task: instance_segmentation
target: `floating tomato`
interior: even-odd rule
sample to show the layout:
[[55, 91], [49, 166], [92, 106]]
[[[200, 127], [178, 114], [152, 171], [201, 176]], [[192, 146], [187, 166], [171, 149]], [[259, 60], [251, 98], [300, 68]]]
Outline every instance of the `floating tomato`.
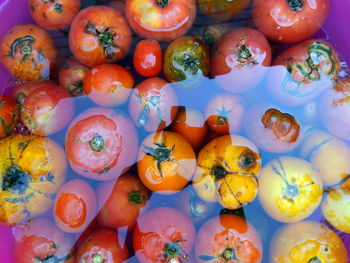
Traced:
[[203, 14], [223, 21], [228, 20], [235, 16], [246, 8], [247, 8], [251, 1], [249, 0], [241, 0], [237, 1], [225, 0], [198, 0], [198, 5], [199, 9]]
[[7, 136], [11, 134], [14, 129], [18, 119], [19, 115], [19, 109], [14, 99], [5, 95], [0, 95], [0, 138], [6, 137]]
[[137, 43], [134, 53], [133, 58], [133, 64], [135, 69], [137, 73], [145, 77], [155, 77], [161, 72], [162, 68], [162, 50], [160, 44], [155, 40], [151, 39], [141, 40], [141, 41]]

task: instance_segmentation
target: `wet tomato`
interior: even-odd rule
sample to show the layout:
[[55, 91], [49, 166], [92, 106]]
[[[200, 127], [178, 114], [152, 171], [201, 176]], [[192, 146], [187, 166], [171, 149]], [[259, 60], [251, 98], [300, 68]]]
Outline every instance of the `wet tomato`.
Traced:
[[209, 128], [216, 133], [221, 135], [225, 135], [231, 133], [236, 133], [240, 132], [245, 109], [245, 104], [242, 98], [236, 95], [224, 93], [219, 93], [212, 97], [208, 103], [205, 110], [206, 123], [207, 123]]
[[213, 24], [203, 27], [198, 34], [201, 39], [209, 46], [211, 46], [220, 38], [227, 32], [230, 30], [230, 26], [226, 25], [228, 24], [222, 23], [224, 24]]
[[161, 78], [149, 78], [136, 85], [131, 94], [129, 105], [129, 112], [134, 122], [137, 127], [143, 127], [147, 131], [151, 132], [163, 129], [171, 124], [176, 115], [177, 111], [178, 102], [176, 94], [171, 85]]
[[0, 138], [6, 137], [12, 133], [16, 125], [19, 115], [19, 109], [14, 99], [5, 95], [0, 95]]
[[124, 103], [128, 100], [129, 95], [134, 85], [134, 79], [131, 73], [125, 68], [121, 66], [113, 64], [101, 64], [91, 68], [87, 73], [84, 80], [83, 84], [85, 93], [93, 102], [100, 106], [110, 107], [120, 105]]
[[258, 185], [257, 176], [260, 170], [261, 162], [260, 155], [255, 145], [247, 139], [243, 137], [234, 135], [226, 135], [213, 140], [203, 148], [199, 153], [197, 161], [197, 168], [193, 180], [193, 186], [199, 197], [208, 202], [214, 202], [218, 201], [224, 207], [230, 209], [237, 209], [253, 201], [256, 196], [258, 189]]
[[73, 20], [69, 34], [69, 46], [75, 58], [81, 63], [87, 66], [91, 67], [98, 64], [113, 62], [123, 59], [127, 54], [130, 48], [132, 39], [132, 33], [124, 17], [117, 11], [111, 7], [105, 6], [91, 6], [80, 11]]
[[102, 228], [91, 234], [87, 236], [80, 246], [77, 255], [76, 262], [93, 263], [103, 262], [114, 263], [121, 263], [126, 261], [128, 257], [128, 250], [126, 246], [122, 246], [118, 236], [118, 232], [116, 230], [106, 229]]
[[60, 30], [65, 29], [69, 27], [75, 15], [79, 12], [81, 4], [81, 0], [29, 0], [28, 3], [29, 10], [32, 17], [38, 25], [45, 29], [50, 30]]
[[0, 199], [0, 222], [7, 225], [14, 224], [46, 213], [51, 207], [56, 193], [65, 180], [65, 175], [67, 164], [64, 151], [57, 143], [49, 139], [28, 135], [14, 135], [0, 140], [0, 164], [0, 180], [1, 184]]
[[49, 79], [51, 71], [56, 59], [56, 49], [52, 40], [48, 33], [44, 29], [32, 24], [27, 24], [23, 25], [17, 25], [11, 28], [2, 38], [0, 45], [0, 60], [6, 69], [14, 76], [27, 81], [35, 81]]
[[223, 214], [207, 221], [198, 232], [195, 244], [195, 254], [198, 263], [205, 262], [233, 262], [256, 263], [261, 263], [263, 252], [262, 244], [259, 236], [254, 227], [248, 223], [245, 219], [235, 215]]
[[282, 53], [274, 60], [273, 65], [269, 71], [267, 79], [267, 86], [271, 96], [275, 98], [281, 103], [288, 106], [296, 106], [304, 104], [316, 98], [322, 92], [333, 87], [335, 78], [337, 78], [340, 67], [340, 63], [338, 55], [334, 48], [329, 44], [322, 40], [308, 40], [291, 47]]
[[212, 49], [211, 72], [219, 86], [226, 91], [237, 93], [242, 93], [258, 85], [264, 77], [271, 62], [271, 48], [267, 40], [259, 31], [249, 28], [238, 28], [230, 31], [223, 35], [214, 45]]
[[155, 77], [161, 72], [162, 68], [162, 50], [160, 44], [156, 40], [150, 39], [141, 40], [136, 46], [133, 57], [133, 63], [134, 67], [138, 74], [145, 77]]
[[55, 84], [51, 85], [47, 83], [48, 85], [43, 86], [30, 93], [24, 100], [21, 110], [21, 119], [28, 128], [32, 134], [43, 136], [46, 136], [54, 134], [65, 128], [74, 116], [75, 104], [73, 99], [67, 90]]
[[138, 177], [132, 174], [124, 174], [118, 178], [114, 185], [110, 182], [106, 182], [101, 185], [98, 190], [98, 198], [99, 203], [102, 207], [97, 218], [100, 225], [110, 228], [115, 228], [115, 229], [127, 226], [130, 232], [133, 228], [139, 215], [145, 207], [150, 197], [150, 192], [142, 183]]
[[140, 262], [140, 263], [159, 262], [187, 262], [187, 259], [192, 250], [195, 237], [195, 229], [189, 217], [182, 212], [176, 209], [167, 207], [161, 207], [149, 211], [139, 218], [136, 225], [133, 236], [133, 241], [135, 253]]
[[212, 0], [200, 0], [197, 2], [199, 10], [203, 13], [203, 14], [223, 21], [228, 20], [244, 10], [250, 4], [251, 0], [240, 0], [236, 1], [226, 0], [218, 0], [220, 1]]
[[195, 169], [196, 161], [196, 157], [191, 145], [180, 135], [173, 132], [161, 131], [149, 135], [149, 136], [144, 139], [139, 150], [138, 161], [137, 165], [139, 177], [146, 187], [153, 191], [163, 194], [170, 194], [182, 190], [192, 178]]
[[262, 32], [265, 36], [274, 41], [286, 43], [293, 43], [302, 41], [310, 37], [318, 31], [327, 17], [329, 9], [329, 0], [312, 0], [314, 1], [306, 0], [254, 0], [253, 5], [253, 19], [258, 30]]
[[94, 218], [96, 214], [97, 204], [96, 197], [94, 191], [86, 181], [78, 179], [74, 179], [76, 180], [71, 180], [64, 184], [59, 190], [56, 196], [53, 211], [56, 224], [60, 229], [66, 232], [72, 233], [76, 233], [83, 232]]
[[138, 137], [135, 128], [130, 120], [121, 112], [116, 112], [112, 109], [98, 108], [91, 108], [76, 117], [69, 126], [67, 131], [65, 143], [67, 157], [73, 170], [77, 173], [85, 177], [96, 180], [109, 180], [117, 178], [133, 164], [136, 158], [138, 147]]
[[344, 263], [348, 262], [346, 249], [342, 241], [335, 232], [334, 232], [326, 226], [314, 221], [304, 221], [302, 222], [285, 225], [276, 232], [270, 243], [270, 258], [269, 262], [274, 263], [302, 263], [306, 262], [310, 263], [323, 262], [331, 262]]
[[311, 215], [319, 206], [323, 195], [322, 181], [317, 172], [313, 170], [313, 168], [311, 164], [299, 158], [285, 156], [273, 160], [266, 164], [262, 170], [259, 177], [259, 199], [265, 211], [274, 219], [282, 222], [291, 223], [300, 221]]
[[126, 0], [126, 17], [131, 27], [140, 37], [154, 39], [160, 41], [171, 41], [186, 33], [192, 26], [195, 19], [196, 11], [196, 4], [194, 0]]

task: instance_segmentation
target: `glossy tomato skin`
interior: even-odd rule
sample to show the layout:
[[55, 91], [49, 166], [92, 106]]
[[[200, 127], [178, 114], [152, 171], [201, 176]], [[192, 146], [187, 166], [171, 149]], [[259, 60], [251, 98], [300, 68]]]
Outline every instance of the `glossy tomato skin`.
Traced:
[[329, 0], [317, 0], [313, 1], [305, 0], [296, 0], [298, 1], [290, 0], [254, 0], [253, 5], [253, 19], [258, 30], [262, 32], [269, 39], [277, 42], [288, 43], [294, 43], [302, 41], [310, 37], [318, 31], [327, 17], [329, 9]]
[[91, 108], [76, 117], [71, 123], [67, 131], [65, 145], [67, 157], [73, 170], [77, 173], [88, 178], [101, 181], [115, 179], [123, 173], [133, 164], [136, 158], [138, 147], [138, 137], [135, 128], [130, 120], [121, 112], [117, 112], [111, 109], [101, 108]]
[[142, 38], [149, 38], [161, 41], [171, 41], [186, 33], [192, 26], [196, 15], [196, 5], [194, 0], [167, 0], [163, 1], [153, 0], [126, 0], [126, 17], [133, 30]]
[[220, 39], [216, 41], [212, 49], [211, 72], [219, 86], [224, 90], [235, 93], [242, 93], [257, 86], [263, 79], [271, 62], [271, 48], [266, 38], [257, 30], [249, 28], [238, 28], [230, 31], [223, 35]]
[[75, 102], [67, 90], [55, 84], [51, 85], [47, 85], [39, 88], [29, 94], [26, 98], [22, 106], [21, 113], [21, 119], [31, 132], [33, 134], [42, 136], [46, 136], [54, 134], [65, 128], [74, 116], [75, 106]]
[[263, 249], [260, 238], [255, 228], [244, 219], [236, 215], [224, 214], [210, 219], [202, 226], [197, 235], [195, 243], [195, 252], [197, 263], [206, 262], [234, 262], [259, 263], [262, 261]]
[[52, 40], [48, 33], [43, 29], [38, 26], [31, 24], [20, 25], [17, 25], [9, 29], [3, 37], [0, 43], [0, 60], [4, 66], [10, 73], [16, 77], [26, 81], [35, 81], [49, 79], [52, 68], [56, 60], [56, 49]]
[[141, 40], [136, 46], [133, 57], [133, 63], [134, 67], [138, 74], [145, 77], [155, 77], [161, 72], [162, 68], [162, 50], [160, 45], [158, 41], [151, 39], [147, 39], [145, 40]]
[[84, 90], [86, 95], [95, 103], [100, 106], [110, 107], [115, 106], [121, 105], [127, 101], [130, 93], [134, 85], [134, 78], [129, 70], [119, 65], [111, 64], [101, 64], [93, 67], [88, 71], [84, 79]]
[[13, 98], [15, 98], [18, 105], [21, 106], [24, 102], [25, 99], [30, 93], [39, 88], [47, 86], [53, 86], [56, 84], [52, 81], [48, 80], [42, 80], [44, 81], [40, 81], [30, 82], [24, 83], [17, 86], [13, 89], [11, 94]]
[[136, 85], [130, 96], [129, 111], [130, 115], [136, 126], [140, 128], [143, 127], [146, 131], [151, 132], [163, 129], [171, 124], [175, 117], [178, 109], [178, 100], [176, 94], [171, 85], [164, 80], [156, 77], [154, 78], [149, 78]]
[[72, 21], [74, 17], [78, 12], [80, 8], [81, 4], [81, 0], [49, 0], [28, 0], [28, 6], [29, 10], [32, 17], [38, 25], [45, 29], [50, 30], [62, 30], [68, 28]]
[[132, 39], [132, 33], [124, 17], [116, 10], [111, 7], [105, 6], [91, 6], [80, 11], [73, 20], [69, 34], [69, 46], [75, 58], [81, 63], [87, 66], [91, 67], [98, 64], [115, 62], [124, 58], [127, 54], [130, 48]]
[[137, 218], [147, 205], [151, 193], [142, 183], [138, 177], [132, 174], [124, 174], [118, 178], [114, 185], [110, 182], [106, 182], [100, 185], [98, 189], [98, 200], [101, 207], [102, 207], [97, 217], [98, 221], [102, 226], [115, 229], [127, 226], [129, 231], [131, 231], [136, 223]]
[[0, 95], [0, 138], [3, 138], [11, 134], [15, 127], [18, 120], [19, 114], [19, 109], [14, 99], [5, 95]]
[[182, 212], [176, 209], [167, 207], [161, 207], [149, 211], [139, 218], [136, 225], [133, 236], [133, 242], [135, 253], [140, 263], [161, 262], [170, 262], [174, 260], [177, 262], [186, 262], [186, 258], [190, 255], [195, 239], [195, 229], [189, 217]]
[[199, 0], [198, 3], [198, 7], [201, 12], [205, 15], [218, 19], [222, 21], [228, 20], [244, 10], [250, 4], [251, 0], [242, 0], [238, 1], [222, 0], [217, 1], [211, 0]]

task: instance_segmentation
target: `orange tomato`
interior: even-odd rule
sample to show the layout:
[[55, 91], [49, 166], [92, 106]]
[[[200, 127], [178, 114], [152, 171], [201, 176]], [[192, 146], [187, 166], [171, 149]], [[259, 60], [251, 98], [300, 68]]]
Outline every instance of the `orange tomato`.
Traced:
[[3, 95], [0, 94], [0, 138], [2, 138], [7, 136], [11, 134], [11, 133], [14, 129], [18, 119], [19, 113], [19, 109], [17, 105], [15, 100], [13, 98]]
[[141, 40], [136, 46], [133, 57], [133, 63], [136, 71], [141, 75], [147, 77], [154, 77], [160, 73], [162, 69], [162, 50], [160, 44], [155, 40], [149, 39]]

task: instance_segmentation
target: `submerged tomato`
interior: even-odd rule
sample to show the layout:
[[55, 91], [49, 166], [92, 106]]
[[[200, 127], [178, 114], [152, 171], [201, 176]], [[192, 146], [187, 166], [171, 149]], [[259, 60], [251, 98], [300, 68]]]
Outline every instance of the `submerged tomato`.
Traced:
[[53, 86], [57, 85], [52, 81], [48, 80], [42, 80], [44, 81], [40, 81], [30, 82], [24, 83], [17, 86], [13, 89], [12, 90], [12, 97], [14, 97], [15, 98], [18, 105], [21, 106], [24, 102], [25, 98], [31, 93], [37, 89], [47, 86]]
[[5, 95], [0, 95], [0, 139], [7, 136], [11, 134], [16, 126], [19, 115], [19, 109], [14, 99]]
[[222, 20], [228, 20], [244, 10], [250, 4], [251, 0], [240, 0], [236, 1], [226, 0], [198, 0], [198, 6], [200, 11], [204, 14], [211, 17]]
[[162, 50], [160, 44], [155, 40], [149, 39], [141, 40], [136, 46], [133, 57], [133, 64], [137, 73], [145, 77], [155, 77], [161, 72], [162, 68]]

